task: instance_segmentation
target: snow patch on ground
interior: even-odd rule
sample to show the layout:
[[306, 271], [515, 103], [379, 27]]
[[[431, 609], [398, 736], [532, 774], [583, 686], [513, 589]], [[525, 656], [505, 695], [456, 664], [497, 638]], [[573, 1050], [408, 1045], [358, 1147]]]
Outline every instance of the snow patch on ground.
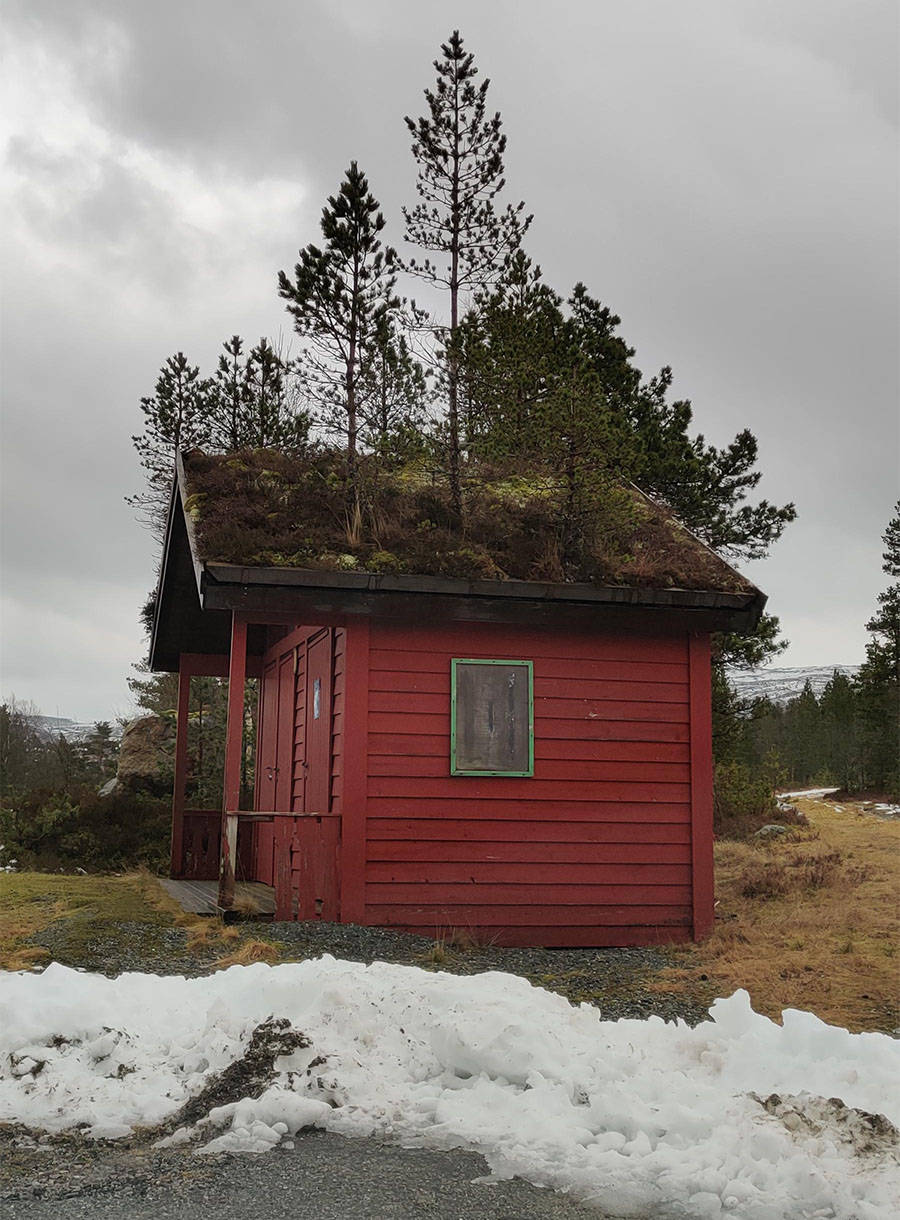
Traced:
[[822, 788], [812, 788], [801, 790], [777, 793], [777, 800], [798, 798], [819, 799], [839, 791], [839, 787], [824, 787]]
[[[496, 1176], [524, 1178], [593, 1201], [613, 1215], [722, 1216], [764, 1220], [825, 1216], [870, 1220], [895, 1216], [900, 1184], [895, 1123], [900, 1122], [900, 1043], [880, 1034], [851, 1034], [800, 1011], [786, 1011], [782, 1027], [753, 1012], [744, 991], [712, 1005], [712, 1021], [694, 1029], [660, 1019], [605, 1021], [597, 1010], [534, 987], [520, 977], [498, 973], [461, 977], [382, 963], [367, 966], [324, 958], [292, 965], [236, 967], [198, 980], [130, 974], [111, 979], [51, 965], [41, 974], [6, 974], [0, 994], [0, 1119], [47, 1131], [80, 1128], [89, 1136], [116, 1138], [139, 1126], [154, 1128], [169, 1143], [201, 1143], [200, 1151], [262, 1152], [311, 1125], [357, 1137], [378, 1133], [418, 1146], [480, 1150]], [[209, 1099], [227, 1098], [203, 1112]]]

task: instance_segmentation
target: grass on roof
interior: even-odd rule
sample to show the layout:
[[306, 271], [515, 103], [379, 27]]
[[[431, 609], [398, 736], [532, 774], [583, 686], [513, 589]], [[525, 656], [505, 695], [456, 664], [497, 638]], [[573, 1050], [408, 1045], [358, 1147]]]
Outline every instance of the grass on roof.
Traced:
[[358, 519], [348, 523], [344, 493], [343, 454], [323, 447], [298, 456], [263, 450], [213, 456], [196, 451], [185, 455], [186, 507], [192, 519], [202, 560], [244, 565], [499, 580], [509, 579], [752, 593], [753, 587], [676, 522], [670, 513], [632, 488], [598, 477], [594, 487], [584, 495], [576, 529], [566, 529], [565, 493], [560, 480], [547, 471], [486, 468], [465, 472], [466, 521], [463, 529], [455, 516], [446, 482], [423, 463], [386, 471], [372, 456], [360, 460], [361, 508]]

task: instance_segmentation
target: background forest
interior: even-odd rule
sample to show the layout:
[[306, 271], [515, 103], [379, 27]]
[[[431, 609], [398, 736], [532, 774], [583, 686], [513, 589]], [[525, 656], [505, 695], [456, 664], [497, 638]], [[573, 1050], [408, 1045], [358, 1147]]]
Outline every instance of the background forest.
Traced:
[[[489, 86], [457, 31], [440, 48], [421, 116], [405, 118], [417, 174], [416, 199], [401, 211], [406, 255], [384, 242], [385, 219], [365, 171], [354, 160], [320, 214], [321, 239], [300, 249], [294, 269], [279, 271], [275, 285], [293, 322], [294, 342], [286, 349], [264, 337], [253, 345], [237, 334], [224, 341], [216, 368], [204, 372], [179, 350], [163, 362], [153, 392], [142, 399], [143, 429], [134, 439], [146, 481], [131, 503], [149, 527], [160, 534], [167, 508], [175, 450], [197, 448], [224, 454], [269, 448], [322, 462], [343, 494], [342, 528], [351, 546], [379, 498], [379, 474], [423, 474], [444, 488], [455, 528], [466, 535], [479, 480], [501, 476], [541, 488], [553, 507], [554, 535], [546, 540], [557, 580], [578, 571], [600, 521], [607, 529], [619, 508], [616, 489], [629, 480], [671, 507], [689, 529], [733, 562], [763, 558], [795, 516], [794, 507], [752, 498], [760, 479], [756, 438], [746, 428], [720, 449], [695, 430], [690, 401], [671, 399], [672, 369], [643, 374], [612, 310], [581, 283], [561, 292], [547, 284], [525, 247], [531, 219], [523, 202], [504, 202], [506, 141], [500, 116], [488, 107]], [[786, 706], [739, 700], [726, 679], [728, 667], [763, 665], [782, 650], [777, 619], [766, 615], [754, 637], [717, 639], [714, 692], [717, 811], [720, 834], [772, 816], [776, 783], [833, 782], [849, 789], [897, 793], [900, 622], [900, 511], [885, 533], [885, 571], [896, 581], [880, 598], [865, 663], [854, 682], [837, 675], [818, 699], [810, 689]], [[114, 863], [109, 841], [126, 857], [159, 861], [165, 850], [164, 794], [97, 797], [97, 788], [113, 771], [112, 751], [100, 757], [98, 742], [77, 748], [38, 737], [21, 707], [10, 701], [0, 719], [1, 843], [20, 856], [79, 863]], [[225, 710], [223, 685], [215, 679], [194, 679], [191, 706], [192, 801], [218, 806]], [[154, 715], [173, 716], [176, 679], [140, 670], [129, 683], [138, 706]], [[247, 705], [248, 742], [255, 717], [252, 694]], [[252, 783], [252, 754], [247, 753], [246, 781]]]

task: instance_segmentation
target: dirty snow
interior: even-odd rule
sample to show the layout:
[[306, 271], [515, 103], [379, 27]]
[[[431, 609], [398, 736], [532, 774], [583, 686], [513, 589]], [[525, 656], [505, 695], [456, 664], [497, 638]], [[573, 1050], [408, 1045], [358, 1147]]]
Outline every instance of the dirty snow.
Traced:
[[[819, 1217], [876, 1220], [895, 1216], [900, 1189], [895, 1124], [900, 1120], [900, 1043], [880, 1033], [850, 1034], [801, 1011], [786, 1011], [782, 1027], [752, 1012], [746, 992], [714, 1002], [711, 1022], [692, 1028], [658, 1019], [603, 1021], [602, 1014], [501, 972], [464, 977], [381, 963], [367, 966], [325, 958], [296, 964], [238, 967], [198, 979], [128, 974], [112, 979], [51, 965], [41, 974], [6, 974], [0, 983], [0, 1121], [17, 1121], [36, 1131], [82, 1128], [88, 1136], [114, 1138], [148, 1125], [168, 1140], [206, 1151], [263, 1152], [310, 1125], [356, 1137], [379, 1133], [419, 1147], [477, 1149], [495, 1173], [569, 1191], [617, 1216], [655, 1215], [780, 1220]], [[222, 1080], [240, 1080], [240, 1062], [254, 1034], [270, 1017], [286, 1019], [298, 1034], [252, 1097], [233, 1096], [196, 1119], [198, 1094], [222, 1097]], [[172, 1132], [182, 1106], [193, 1098], [192, 1121]]]
[[839, 787], [824, 787], [822, 788], [812, 788], [801, 790], [785, 792], [778, 792], [776, 795], [778, 800], [798, 798], [819, 799], [839, 791]]

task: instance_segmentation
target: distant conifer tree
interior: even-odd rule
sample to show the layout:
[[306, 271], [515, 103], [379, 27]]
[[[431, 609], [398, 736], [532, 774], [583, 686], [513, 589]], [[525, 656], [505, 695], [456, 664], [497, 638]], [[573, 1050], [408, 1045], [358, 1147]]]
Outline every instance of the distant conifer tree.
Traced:
[[[867, 783], [900, 798], [900, 580], [895, 580], [878, 598], [878, 610], [865, 626], [872, 636], [866, 647], [866, 658], [857, 675], [857, 686], [861, 718]], [[895, 512], [884, 533], [883, 569], [887, 575], [900, 576], [900, 501], [897, 502]]]
[[168, 358], [159, 373], [153, 395], [141, 399], [141, 409], [144, 416], [144, 431], [132, 438], [146, 476], [146, 486], [144, 491], [129, 499], [154, 530], [161, 533], [164, 526], [176, 450], [207, 444], [210, 440], [209, 404], [212, 388], [209, 381], [200, 377], [199, 368], [189, 364], [182, 351]]

